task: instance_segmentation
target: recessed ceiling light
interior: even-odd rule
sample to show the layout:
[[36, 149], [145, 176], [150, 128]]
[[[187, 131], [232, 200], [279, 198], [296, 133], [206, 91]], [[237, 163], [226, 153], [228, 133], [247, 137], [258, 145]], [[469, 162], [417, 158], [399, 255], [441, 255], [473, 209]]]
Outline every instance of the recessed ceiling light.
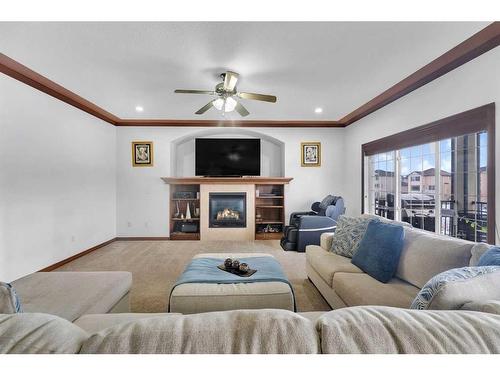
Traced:
[[315, 108], [314, 112], [318, 114], [323, 112], [323, 109], [319, 107], [318, 107], [316, 108]]
[[141, 106], [136, 106], [135, 109], [137, 112], [143, 112], [144, 110], [145, 109]]

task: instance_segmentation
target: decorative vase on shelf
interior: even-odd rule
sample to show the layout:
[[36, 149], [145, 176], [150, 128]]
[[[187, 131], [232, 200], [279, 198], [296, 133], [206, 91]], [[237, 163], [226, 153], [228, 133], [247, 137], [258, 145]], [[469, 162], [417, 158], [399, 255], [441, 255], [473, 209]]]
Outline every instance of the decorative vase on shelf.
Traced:
[[180, 202], [176, 201], [176, 212], [174, 216], [176, 218], [178, 218], [180, 215], [179, 203]]
[[188, 220], [192, 219], [191, 218], [190, 205], [191, 204], [187, 203], [186, 212], [185, 218]]
[[195, 208], [194, 216], [197, 218], [200, 216], [200, 210], [199, 208]]

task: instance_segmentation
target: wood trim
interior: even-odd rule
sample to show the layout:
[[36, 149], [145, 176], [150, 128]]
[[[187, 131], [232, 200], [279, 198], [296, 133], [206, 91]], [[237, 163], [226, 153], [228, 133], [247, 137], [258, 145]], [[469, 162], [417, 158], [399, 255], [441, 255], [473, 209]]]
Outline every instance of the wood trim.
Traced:
[[90, 253], [116, 241], [116, 238], [112, 238], [112, 239], [92, 247], [88, 249], [74, 255], [63, 260], [53, 264], [38, 271], [39, 272], [50, 272], [72, 261]]
[[337, 127], [342, 128], [351, 124], [398, 99], [422, 86], [500, 45], [500, 22], [496, 21], [412, 74], [339, 120], [324, 121], [270, 120], [237, 120], [233, 121], [203, 120], [146, 119], [122, 119], [116, 116], [34, 71], [5, 55], [0, 53], [0, 72], [50, 95], [113, 125], [120, 126], [149, 126], [180, 127], [261, 127], [294, 128], [310, 127], [327, 128]]
[[495, 103], [489, 103], [489, 104], [479, 107], [454, 115], [417, 127], [376, 140], [363, 144], [362, 149], [364, 156], [390, 151], [396, 148], [400, 149], [412, 146], [436, 141], [469, 133], [477, 132], [483, 130], [489, 130], [491, 111], [495, 111]]
[[69, 90], [30, 69], [9, 57], [4, 54], [0, 53], [0, 72], [58, 99], [111, 124], [115, 125], [119, 118]]
[[165, 183], [173, 185], [183, 184], [184, 185], [213, 184], [258, 184], [262, 185], [277, 184], [288, 184], [294, 178], [284, 177], [260, 177], [256, 176], [254, 177], [163, 177], [161, 178]]
[[383, 107], [441, 76], [462, 65], [490, 50], [500, 45], [500, 22], [494, 22], [485, 28], [412, 74], [363, 105], [342, 118], [339, 121], [347, 126]]
[[115, 241], [163, 241], [170, 240], [170, 237], [117, 237], [116, 236]]
[[344, 124], [338, 121], [309, 121], [305, 120], [301, 121], [293, 120], [181, 120], [159, 119], [120, 119], [116, 124], [116, 126], [144, 126], [167, 127], [247, 127], [251, 128], [256, 127], [293, 128], [307, 127], [326, 128], [336, 127], [340, 128], [344, 127]]
[[488, 178], [487, 186], [488, 192], [488, 243], [495, 244], [496, 238], [496, 197], [495, 186], [496, 182], [495, 171], [495, 157], [496, 153], [495, 128], [495, 103], [491, 103], [483, 106], [438, 120], [425, 125], [402, 132], [361, 145], [361, 159], [362, 187], [361, 192], [362, 206], [362, 214], [364, 211], [364, 171], [364, 158], [369, 155], [436, 141], [451, 137], [487, 130], [488, 134], [488, 152], [487, 156], [488, 164], [487, 168]]
[[488, 106], [486, 109], [486, 119], [488, 135], [488, 149], [487, 160], [488, 164], [487, 169], [487, 187], [488, 191], [487, 196], [488, 202], [488, 243], [492, 244], [496, 243], [496, 182], [495, 166], [496, 156], [495, 116], [495, 112], [496, 110], [494, 102], [493, 105]]

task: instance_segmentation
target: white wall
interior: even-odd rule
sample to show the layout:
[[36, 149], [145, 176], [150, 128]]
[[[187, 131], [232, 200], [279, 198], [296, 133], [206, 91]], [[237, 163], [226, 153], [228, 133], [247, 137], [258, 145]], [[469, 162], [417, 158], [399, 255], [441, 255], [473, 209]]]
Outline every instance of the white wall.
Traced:
[[[345, 177], [346, 181], [344, 193], [348, 204], [348, 214], [359, 214], [361, 210], [361, 144], [374, 140], [440, 119], [464, 111], [496, 101], [496, 187], [500, 181], [500, 131], [498, 127], [500, 123], [500, 107], [498, 103], [500, 99], [500, 48], [496, 48], [411, 93], [366, 117], [346, 128], [345, 137], [346, 144], [345, 153]], [[496, 218], [497, 228], [500, 224], [500, 194], [496, 196]], [[497, 243], [500, 242], [497, 229]]]
[[[168, 236], [169, 188], [159, 177], [171, 176], [174, 163], [171, 159], [172, 142], [176, 139], [207, 130], [200, 128], [124, 127], [117, 129], [117, 236]], [[310, 129], [294, 129], [254, 128], [252, 132], [275, 138], [284, 143], [284, 176], [295, 178], [286, 189], [286, 215], [293, 211], [309, 209], [312, 199], [320, 199], [328, 193], [339, 194], [343, 189], [344, 154], [343, 129], [314, 128]], [[154, 168], [133, 168], [131, 164], [131, 142], [137, 140], [154, 141]], [[300, 144], [304, 141], [322, 141], [322, 166], [318, 168], [305, 168], [300, 166]], [[228, 130], [221, 127], [220, 134], [227, 134]], [[247, 135], [249, 130], [240, 130]]]
[[50, 265], [84, 250], [115, 237], [116, 225], [115, 128], [71, 106], [0, 73], [0, 280], [9, 281]]

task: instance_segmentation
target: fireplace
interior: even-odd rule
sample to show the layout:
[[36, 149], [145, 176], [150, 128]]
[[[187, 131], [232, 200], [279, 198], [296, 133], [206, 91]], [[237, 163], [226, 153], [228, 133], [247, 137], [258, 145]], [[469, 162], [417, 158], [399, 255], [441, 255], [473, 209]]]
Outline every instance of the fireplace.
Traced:
[[209, 195], [209, 228], [246, 228], [246, 192], [224, 193], [211, 193]]

